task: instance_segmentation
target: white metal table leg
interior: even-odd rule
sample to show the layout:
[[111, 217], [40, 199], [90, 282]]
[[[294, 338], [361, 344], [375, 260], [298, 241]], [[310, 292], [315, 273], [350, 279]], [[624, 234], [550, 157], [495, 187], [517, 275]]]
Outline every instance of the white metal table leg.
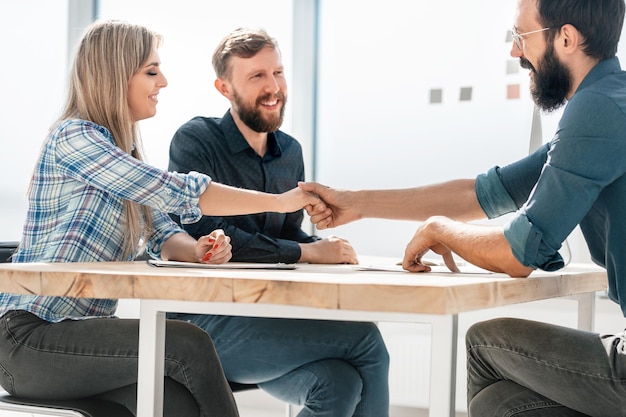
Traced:
[[585, 293], [579, 294], [571, 296], [576, 299], [578, 303], [578, 329], [590, 331], [594, 331], [595, 325], [595, 316], [596, 294], [595, 292]]
[[162, 417], [163, 411], [164, 373], [165, 339], [165, 313], [157, 309], [158, 300], [141, 300], [140, 305], [139, 357], [138, 366], [138, 386], [137, 409], [137, 417]]
[[455, 408], [456, 386], [457, 349], [458, 333], [458, 314], [452, 315], [432, 316], [431, 345], [430, 395], [429, 404], [429, 417], [454, 417], [456, 412]]

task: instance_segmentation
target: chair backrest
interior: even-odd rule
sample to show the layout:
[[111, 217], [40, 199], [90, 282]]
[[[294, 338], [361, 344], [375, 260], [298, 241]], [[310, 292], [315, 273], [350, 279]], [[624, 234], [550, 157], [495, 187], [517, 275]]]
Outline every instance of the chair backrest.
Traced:
[[0, 263], [4, 263], [11, 262], [11, 256], [15, 251], [17, 249], [18, 243], [17, 241], [0, 241]]

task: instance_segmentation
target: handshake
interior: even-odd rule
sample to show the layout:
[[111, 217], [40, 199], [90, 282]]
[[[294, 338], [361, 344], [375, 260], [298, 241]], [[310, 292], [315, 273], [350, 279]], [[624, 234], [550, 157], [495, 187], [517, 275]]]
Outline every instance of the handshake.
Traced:
[[336, 227], [350, 222], [360, 218], [356, 207], [351, 205], [350, 196], [352, 192], [345, 190], [339, 190], [331, 188], [315, 182], [301, 182], [297, 185], [299, 190], [304, 191], [309, 200], [304, 208], [309, 216], [312, 223], [320, 230]]

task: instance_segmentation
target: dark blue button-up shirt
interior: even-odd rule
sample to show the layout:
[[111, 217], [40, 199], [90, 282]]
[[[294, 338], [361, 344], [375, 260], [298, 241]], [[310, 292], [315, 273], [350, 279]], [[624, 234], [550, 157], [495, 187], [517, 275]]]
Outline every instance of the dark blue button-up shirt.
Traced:
[[[237, 127], [231, 115], [229, 111], [221, 118], [195, 117], [180, 127], [173, 137], [170, 147], [169, 170], [183, 173], [194, 171], [205, 173], [215, 181], [228, 185], [271, 193], [281, 193], [296, 187], [298, 182], [304, 180], [304, 166], [301, 146], [294, 138], [280, 131], [269, 133], [267, 152], [262, 158], [251, 148]], [[233, 249], [233, 261], [248, 262], [276, 262], [293, 263], [298, 261], [301, 255], [299, 244], [315, 241], [317, 237], [309, 235], [302, 230], [303, 210], [292, 213], [265, 213], [250, 215], [219, 217], [205, 216], [197, 223], [183, 226], [193, 236], [197, 238], [219, 228], [230, 236]]]

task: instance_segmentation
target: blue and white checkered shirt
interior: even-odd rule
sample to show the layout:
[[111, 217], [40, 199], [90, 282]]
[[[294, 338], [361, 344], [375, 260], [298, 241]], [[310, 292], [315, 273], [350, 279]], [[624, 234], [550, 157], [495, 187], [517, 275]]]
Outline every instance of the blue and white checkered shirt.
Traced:
[[[122, 245], [124, 230], [122, 215], [124, 200], [130, 200], [153, 208], [153, 234], [147, 238], [147, 249], [152, 255], [159, 257], [163, 243], [173, 235], [182, 231], [166, 213], [177, 213], [185, 223], [198, 221], [202, 215], [197, 201], [211, 181], [210, 177], [194, 172], [183, 174], [161, 170], [137, 160], [117, 147], [110, 132], [105, 128], [89, 121], [73, 119], [65, 121], [53, 130], [46, 140], [34, 172], [32, 184], [28, 197], [29, 205], [21, 242], [12, 262], [73, 262], [128, 261], [134, 258], [122, 259]], [[31, 296], [0, 293], [0, 315], [12, 310], [26, 310], [47, 321], [56, 322], [69, 318], [104, 317], [114, 315], [118, 300]]]

